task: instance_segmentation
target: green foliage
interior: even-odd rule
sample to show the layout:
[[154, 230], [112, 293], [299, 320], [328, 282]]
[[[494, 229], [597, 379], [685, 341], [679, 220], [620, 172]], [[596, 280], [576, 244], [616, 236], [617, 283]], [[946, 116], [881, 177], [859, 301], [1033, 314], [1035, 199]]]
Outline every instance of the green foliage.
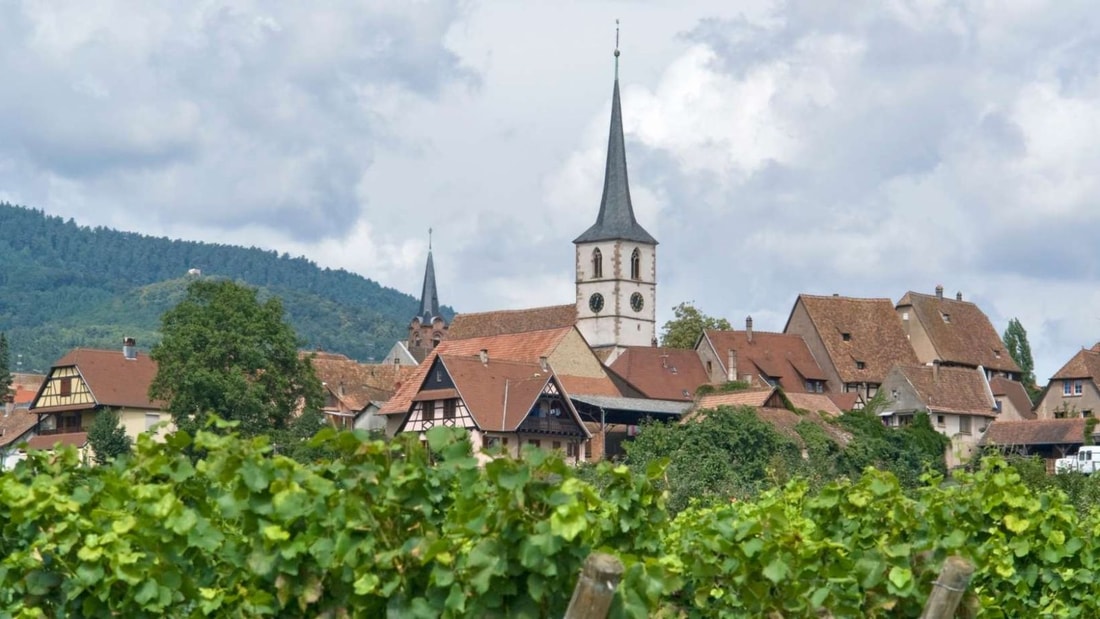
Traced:
[[1034, 370], [1034, 362], [1026, 331], [1018, 319], [1013, 317], [1009, 322], [1003, 335], [1003, 342], [1007, 351], [1022, 371], [1021, 381], [1027, 391], [1032, 402], [1036, 402], [1041, 391], [1037, 385]]
[[694, 348], [696, 342], [705, 329], [729, 330], [732, 328], [729, 322], [724, 318], [716, 318], [708, 316], [702, 313], [690, 303], [683, 302], [673, 308], [675, 318], [665, 323], [661, 333], [661, 346], [674, 348], [687, 349]]
[[[322, 269], [309, 260], [265, 250], [158, 238], [100, 227], [90, 228], [33, 210], [0, 202], [0, 229], [21, 231], [0, 237], [0, 329], [7, 332], [13, 359], [20, 354], [24, 371], [45, 372], [53, 362], [74, 347], [117, 348], [125, 335], [135, 337], [139, 345], [147, 349], [159, 340], [159, 317], [182, 298], [191, 277], [185, 275], [190, 267], [201, 268], [205, 275], [246, 282], [260, 290], [262, 296], [280, 296], [288, 318], [308, 347], [343, 353], [356, 359], [382, 358], [396, 340], [404, 339], [409, 319], [416, 312], [417, 299], [345, 270]], [[449, 319], [454, 312], [443, 307], [443, 312]]]
[[838, 465], [839, 470], [853, 473], [869, 467], [891, 472], [898, 477], [904, 487], [913, 487], [919, 484], [921, 475], [930, 470], [942, 474], [946, 472], [944, 454], [950, 440], [934, 429], [927, 414], [921, 413], [915, 416], [912, 424], [902, 428], [886, 428], [875, 413], [875, 407], [869, 406], [862, 410], [846, 412], [839, 419], [840, 426], [853, 434], [853, 438], [843, 453], [842, 461]]
[[98, 411], [88, 431], [87, 439], [94, 453], [94, 457], [97, 464], [105, 464], [121, 456], [130, 454], [132, 447], [132, 441], [120, 424], [119, 416], [114, 410], [107, 409]]
[[240, 431], [248, 436], [289, 429], [294, 413], [300, 405], [307, 411], [318, 411], [322, 403], [322, 391], [309, 360], [298, 355], [298, 341], [292, 327], [283, 320], [282, 305], [276, 297], [259, 302], [256, 290], [228, 281], [195, 280], [187, 289], [187, 297], [162, 317], [163, 340], [152, 350], [151, 357], [158, 363], [158, 372], [150, 387], [151, 396], [165, 401], [178, 428], [192, 432], [205, 425], [207, 416], [214, 413], [228, 420], [240, 422]]
[[7, 394], [13, 382], [13, 377], [10, 368], [9, 346], [6, 334], [5, 332], [0, 332], [0, 401], [3, 401], [3, 396]]
[[748, 382], [734, 380], [726, 382], [721, 385], [704, 384], [699, 386], [696, 390], [695, 395], [707, 395], [717, 393], [727, 393], [747, 390], [752, 387]]

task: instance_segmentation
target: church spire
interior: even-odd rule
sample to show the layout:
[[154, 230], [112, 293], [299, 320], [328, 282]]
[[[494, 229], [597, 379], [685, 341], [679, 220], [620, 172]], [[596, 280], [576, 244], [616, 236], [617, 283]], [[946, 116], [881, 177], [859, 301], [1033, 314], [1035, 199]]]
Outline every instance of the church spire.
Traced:
[[636, 221], [630, 197], [622, 122], [618, 74], [618, 62], [620, 54], [618, 47], [618, 26], [616, 32], [616, 46], [614, 51], [615, 75], [613, 90], [612, 107], [603, 192], [598, 216], [595, 223], [573, 242], [580, 243], [610, 240], [626, 240], [656, 245], [657, 241]]
[[436, 285], [431, 245], [431, 238], [432, 230], [429, 228], [429, 249], [426, 266], [421, 298], [420, 309], [418, 316], [423, 324], [430, 324], [434, 318], [440, 315], [438, 295]]

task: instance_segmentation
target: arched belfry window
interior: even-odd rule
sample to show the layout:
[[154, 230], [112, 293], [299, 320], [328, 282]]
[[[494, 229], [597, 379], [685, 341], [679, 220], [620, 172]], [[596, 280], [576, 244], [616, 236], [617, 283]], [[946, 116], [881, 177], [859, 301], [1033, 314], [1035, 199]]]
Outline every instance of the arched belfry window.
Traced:
[[592, 257], [593, 277], [598, 279], [603, 277], [602, 258], [602, 253], [599, 248], [593, 249]]
[[640, 279], [640, 254], [639, 250], [635, 248], [631, 256], [631, 279], [637, 280]]

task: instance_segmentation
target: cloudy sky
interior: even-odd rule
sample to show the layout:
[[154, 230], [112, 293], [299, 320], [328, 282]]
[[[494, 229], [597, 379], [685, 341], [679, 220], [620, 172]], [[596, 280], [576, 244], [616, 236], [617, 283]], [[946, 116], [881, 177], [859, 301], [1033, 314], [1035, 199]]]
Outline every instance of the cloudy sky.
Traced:
[[432, 226], [441, 298], [461, 312], [572, 302], [573, 238], [593, 222], [598, 208], [611, 92], [615, 18], [622, 19], [621, 82], [633, 198], [640, 222], [659, 240], [659, 323], [680, 300], [739, 324], [751, 313], [757, 329], [781, 330], [798, 292], [899, 298], [907, 289], [931, 293], [937, 283], [981, 305], [999, 331], [1015, 316], [1028, 328], [1041, 382], [1081, 347], [1100, 340], [1100, 16], [1091, 2], [886, 0], [416, 1], [407, 0], [312, 3], [206, 0], [180, 3], [8, 1], [0, 6], [0, 198], [80, 222], [170, 237], [271, 248], [350, 270], [416, 295]]

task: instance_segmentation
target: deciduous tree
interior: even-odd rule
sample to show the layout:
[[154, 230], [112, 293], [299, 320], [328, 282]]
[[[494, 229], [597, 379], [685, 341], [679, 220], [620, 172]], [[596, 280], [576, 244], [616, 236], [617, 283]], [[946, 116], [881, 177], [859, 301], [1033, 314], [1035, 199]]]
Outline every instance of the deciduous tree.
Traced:
[[158, 364], [158, 373], [149, 389], [151, 396], [165, 401], [178, 428], [193, 432], [212, 412], [224, 419], [240, 421], [239, 432], [247, 436], [282, 431], [289, 427], [297, 410], [317, 411], [322, 403], [321, 386], [308, 359], [299, 356], [297, 335], [284, 318], [282, 304], [276, 297], [261, 302], [255, 289], [229, 281], [196, 280], [189, 285], [185, 299], [162, 316], [161, 324], [162, 340], [151, 350], [151, 356]]
[[684, 349], [690, 349], [694, 347], [697, 340], [704, 330], [709, 329], [728, 330], [732, 328], [728, 320], [724, 318], [715, 318], [702, 313], [691, 303], [683, 302], [673, 308], [675, 318], [665, 323], [662, 329], [661, 340], [661, 346]]

